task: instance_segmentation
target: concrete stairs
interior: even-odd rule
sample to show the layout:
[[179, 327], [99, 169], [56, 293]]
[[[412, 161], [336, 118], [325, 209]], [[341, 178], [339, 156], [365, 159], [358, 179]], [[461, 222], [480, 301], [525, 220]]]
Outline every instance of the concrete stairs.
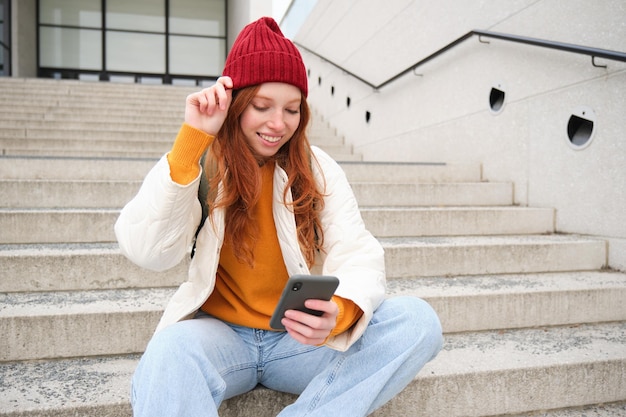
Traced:
[[[440, 314], [447, 340], [443, 350], [396, 399], [375, 413], [376, 417], [544, 416], [549, 417], [592, 416], [605, 417], [626, 416], [626, 273], [606, 270], [607, 242], [594, 238], [561, 234], [554, 230], [554, 209], [513, 206], [513, 184], [483, 182], [480, 165], [410, 164], [365, 162], [334, 136], [333, 130], [315, 117], [310, 139], [339, 159], [352, 184], [366, 223], [385, 246], [390, 295], [413, 294], [428, 300]], [[153, 273], [134, 266], [120, 254], [111, 229], [121, 207], [131, 198], [158, 157], [168, 150], [182, 120], [183, 102], [189, 88], [0, 78], [0, 287], [0, 417], [131, 416], [128, 398], [130, 377], [170, 295], [185, 278], [187, 261], [167, 272]], [[294, 396], [259, 389], [223, 403], [220, 416], [275, 416]]]

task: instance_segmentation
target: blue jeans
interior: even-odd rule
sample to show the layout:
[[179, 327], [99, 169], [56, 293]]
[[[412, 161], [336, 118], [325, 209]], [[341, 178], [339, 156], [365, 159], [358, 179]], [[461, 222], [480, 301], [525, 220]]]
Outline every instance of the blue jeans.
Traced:
[[362, 337], [344, 353], [325, 347], [302, 345], [284, 332], [276, 332], [231, 325], [204, 314], [193, 319], [174, 324], [156, 334], [150, 342], [133, 377], [132, 401], [134, 417], [216, 417], [221, 401], [249, 391], [259, 384], [271, 389], [300, 395], [297, 401], [282, 411], [280, 417], [301, 416], [366, 416], [390, 400], [407, 386], [423, 366], [437, 355], [443, 343], [441, 326], [436, 313], [425, 301], [414, 297], [398, 297], [385, 300], [375, 313]]

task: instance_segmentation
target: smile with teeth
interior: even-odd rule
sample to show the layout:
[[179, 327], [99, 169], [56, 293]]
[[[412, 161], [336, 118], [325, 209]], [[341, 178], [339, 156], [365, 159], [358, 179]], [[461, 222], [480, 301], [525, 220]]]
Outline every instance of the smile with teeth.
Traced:
[[264, 140], [271, 143], [275, 143], [281, 140], [282, 138], [282, 136], [269, 136], [264, 134], [258, 133], [259, 136]]

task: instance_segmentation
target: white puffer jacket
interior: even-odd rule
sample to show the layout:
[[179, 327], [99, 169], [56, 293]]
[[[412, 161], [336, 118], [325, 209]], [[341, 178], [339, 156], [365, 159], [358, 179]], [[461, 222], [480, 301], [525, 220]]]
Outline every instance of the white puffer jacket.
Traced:
[[[288, 206], [282, 203], [287, 176], [284, 170], [277, 166], [274, 175], [274, 202], [273, 213], [281, 249], [289, 275], [311, 273], [333, 275], [341, 279], [336, 295], [354, 301], [364, 313], [360, 320], [348, 331], [328, 340], [326, 345], [337, 350], [346, 350], [362, 335], [375, 310], [384, 299], [386, 287], [383, 250], [380, 244], [364, 226], [355, 197], [343, 171], [335, 161], [317, 147], [313, 147], [313, 154], [318, 163], [311, 163], [315, 176], [323, 191], [325, 204], [321, 216], [324, 235], [324, 253], [319, 255], [315, 265], [310, 271], [297, 241], [295, 218]], [[201, 218], [201, 206], [197, 197], [200, 176], [188, 185], [182, 186], [171, 180], [168, 160], [164, 155], [147, 175], [138, 193], [123, 209], [115, 225], [115, 231], [122, 253], [139, 266], [156, 271], [161, 271], [174, 267], [187, 256]], [[224, 211], [219, 209], [205, 223], [197, 238], [195, 255], [191, 261], [188, 278], [180, 287], [170, 301], [160, 321], [157, 331], [180, 320], [191, 318], [208, 298], [214, 288], [220, 252], [224, 235]], [[291, 202], [291, 193], [287, 192], [287, 203]]]

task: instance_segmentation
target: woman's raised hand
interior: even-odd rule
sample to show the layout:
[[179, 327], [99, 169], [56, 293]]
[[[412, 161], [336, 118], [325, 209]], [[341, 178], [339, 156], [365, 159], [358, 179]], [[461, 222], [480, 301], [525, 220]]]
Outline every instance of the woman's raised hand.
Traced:
[[230, 77], [224, 76], [219, 78], [214, 85], [199, 92], [191, 94], [186, 98], [185, 117], [185, 122], [195, 128], [214, 136], [218, 133], [225, 119], [232, 100], [232, 93], [233, 83]]

